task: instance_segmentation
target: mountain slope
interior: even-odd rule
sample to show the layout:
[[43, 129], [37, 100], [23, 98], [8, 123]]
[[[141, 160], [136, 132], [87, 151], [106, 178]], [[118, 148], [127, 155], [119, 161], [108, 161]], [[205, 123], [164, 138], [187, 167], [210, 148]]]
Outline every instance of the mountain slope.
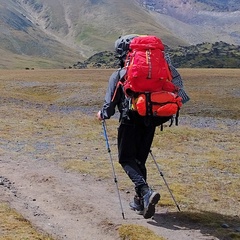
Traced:
[[[43, 29], [46, 33], [54, 35], [58, 40], [77, 49], [87, 56], [89, 56], [95, 52], [112, 47], [114, 42], [118, 36], [134, 32], [142, 34], [150, 33], [160, 35], [164, 40], [169, 42], [172, 46], [186, 43], [171, 33], [153, 18], [151, 14], [146, 11], [140, 6], [136, 5], [134, 1], [124, 0], [87, 1], [83, 0], [76, 1], [72, 0], [68, 1], [64, 0], [41, 0], [37, 1], [27, 0], [18, 0], [19, 4], [29, 13], [29, 18]], [[170, 37], [172, 41], [168, 41]]]
[[171, 2], [167, 0], [146, 0], [148, 1], [137, 0], [139, 4], [150, 12], [156, 17], [157, 21], [165, 25], [168, 30], [175, 33], [180, 38], [191, 44], [196, 44], [204, 42], [209, 42], [213, 43], [217, 41], [224, 41], [231, 44], [240, 44], [240, 2], [237, 0], [172, 0]]
[[107, 49], [117, 36], [129, 33], [156, 34], [163, 39], [166, 44], [173, 47], [178, 45], [193, 44], [208, 42], [225, 41], [232, 44], [240, 44], [240, 3], [236, 0], [173, 0], [170, 2], [167, 0], [153, 0], [147, 1], [137, 0], [138, 4], [133, 0], [88, 0], [90, 1], [82, 0], [18, 0], [17, 2], [26, 9], [32, 21], [39, 25], [41, 29], [54, 36], [63, 43], [71, 46], [87, 56], [91, 55], [94, 52]]
[[[2, 3], [5, 1], [0, 0], [0, 11], [0, 41], [1, 59], [1, 63], [2, 67], [31, 67], [36, 66], [43, 67], [48, 65], [52, 67], [62, 67], [80, 57], [80, 55], [76, 53], [71, 49], [55, 40], [55, 39], [47, 35], [34, 25], [21, 9], [13, 2]], [[32, 65], [33, 58], [35, 63], [36, 64]]]
[[174, 48], [180, 45], [185, 46], [205, 42], [212, 42], [223, 41], [232, 44], [240, 44], [240, 4], [235, 0], [173, 0], [170, 2], [167, 0], [152, 0], [148, 1], [136, 0], [23, 0], [0, 0], [0, 48], [2, 55], [0, 67], [22, 67], [27, 65], [41, 67], [67, 67], [75, 62], [83, 60], [98, 52], [108, 50], [113, 50], [114, 41], [121, 35], [132, 33], [147, 34], [154, 34], [162, 38], [163, 42], [170, 47]]

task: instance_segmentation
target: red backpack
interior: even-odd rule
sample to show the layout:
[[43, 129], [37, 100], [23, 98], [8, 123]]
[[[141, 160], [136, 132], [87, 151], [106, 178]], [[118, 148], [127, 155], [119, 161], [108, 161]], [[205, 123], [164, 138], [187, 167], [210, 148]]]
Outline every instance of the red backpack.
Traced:
[[123, 83], [125, 94], [133, 99], [133, 107], [140, 115], [145, 116], [171, 117], [172, 115], [177, 114], [182, 105], [181, 98], [177, 95], [178, 89], [171, 81], [172, 79], [171, 73], [167, 62], [164, 55], [164, 46], [161, 40], [155, 36], [139, 36], [132, 39], [129, 46], [129, 51], [126, 57], [125, 66], [126, 72], [125, 79]]

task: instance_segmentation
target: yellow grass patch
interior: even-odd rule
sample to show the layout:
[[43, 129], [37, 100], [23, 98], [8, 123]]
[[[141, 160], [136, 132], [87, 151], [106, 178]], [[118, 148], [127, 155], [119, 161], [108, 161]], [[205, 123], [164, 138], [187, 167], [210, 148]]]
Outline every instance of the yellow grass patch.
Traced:
[[147, 240], [145, 239], [152, 240], [164, 240], [164, 238], [158, 236], [152, 231], [145, 227], [137, 225], [129, 224], [124, 224], [118, 229], [120, 237], [123, 240]]
[[29, 240], [51, 240], [54, 239], [50, 237], [39, 233], [33, 228], [30, 222], [26, 220], [19, 214], [12, 210], [4, 204], [0, 204], [0, 219], [1, 217], [0, 226], [0, 240], [16, 240], [20, 239]]

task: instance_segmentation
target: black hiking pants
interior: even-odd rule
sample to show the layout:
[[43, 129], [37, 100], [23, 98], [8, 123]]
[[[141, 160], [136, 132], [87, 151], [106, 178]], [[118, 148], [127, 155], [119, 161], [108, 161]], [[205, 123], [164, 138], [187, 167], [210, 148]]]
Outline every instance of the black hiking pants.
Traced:
[[134, 184], [137, 195], [141, 196], [141, 191], [142, 187], [147, 187], [147, 175], [146, 162], [152, 143], [154, 136], [155, 130], [155, 126], [148, 124], [146, 124], [144, 118], [140, 116], [136, 113], [132, 113], [129, 119], [122, 120], [120, 125], [118, 129], [118, 146], [119, 162], [127, 174]]

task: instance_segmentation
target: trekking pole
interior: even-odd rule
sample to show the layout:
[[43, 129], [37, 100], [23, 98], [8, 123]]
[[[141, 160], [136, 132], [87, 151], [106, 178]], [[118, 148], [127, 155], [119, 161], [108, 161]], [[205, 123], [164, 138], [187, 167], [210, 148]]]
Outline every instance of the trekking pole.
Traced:
[[150, 154], [156, 165], [159, 172], [159, 173], [163, 179], [165, 183], [172, 198], [175, 204], [179, 211], [181, 211], [179, 206], [176, 201], [172, 193], [172, 192], [169, 187], [165, 179], [162, 171], [161, 171], [159, 166], [158, 163], [157, 163], [155, 158], [152, 153], [152, 150], [150, 150]]
[[122, 213], [122, 216], [124, 220], [125, 218], [123, 208], [121, 200], [120, 193], [118, 185], [118, 183], [116, 175], [114, 166], [112, 156], [110, 147], [107, 134], [106, 124], [105, 120], [102, 120], [102, 124], [104, 135], [106, 142], [107, 151], [108, 151], [110, 158], [110, 160], [112, 168], [112, 172], [117, 191], [119, 200]]

